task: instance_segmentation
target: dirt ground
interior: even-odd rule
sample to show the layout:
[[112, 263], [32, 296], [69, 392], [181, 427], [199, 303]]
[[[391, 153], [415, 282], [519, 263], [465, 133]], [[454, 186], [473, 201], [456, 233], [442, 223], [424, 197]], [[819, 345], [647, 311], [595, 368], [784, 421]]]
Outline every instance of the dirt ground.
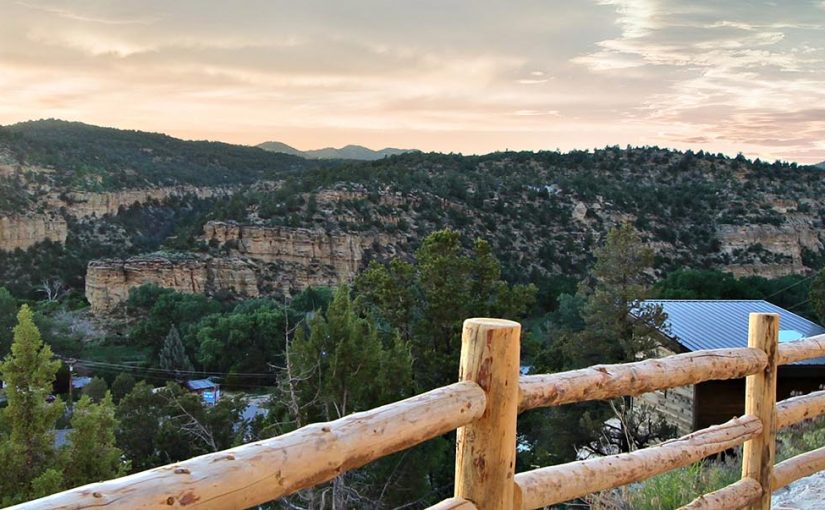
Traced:
[[791, 484], [787, 487], [775, 492], [772, 499], [772, 506], [773, 510], [825, 510], [825, 472], [821, 472], [809, 477], [801, 479]]

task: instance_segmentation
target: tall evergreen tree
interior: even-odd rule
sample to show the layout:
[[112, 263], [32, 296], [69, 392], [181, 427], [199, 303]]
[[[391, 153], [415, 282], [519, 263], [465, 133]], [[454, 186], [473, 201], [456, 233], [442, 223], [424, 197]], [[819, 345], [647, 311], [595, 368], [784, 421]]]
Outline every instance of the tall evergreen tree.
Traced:
[[34, 323], [32, 311], [24, 304], [18, 314], [18, 323], [13, 332], [14, 339], [10, 353], [0, 365], [0, 373], [6, 385], [7, 406], [2, 415], [8, 434], [0, 440], [0, 463], [3, 467], [0, 479], [0, 492], [4, 505], [46, 494], [59, 489], [62, 482], [59, 471], [55, 467], [56, 453], [54, 445], [54, 430], [57, 419], [62, 415], [64, 407], [61, 401], [48, 402], [46, 397], [50, 394], [60, 362], [52, 359], [53, 355], [49, 346], [43, 343], [38, 329]]
[[17, 308], [17, 301], [5, 287], [0, 287], [0, 356], [5, 356], [9, 351], [13, 336], [12, 330], [16, 322]]
[[172, 325], [165, 339], [159, 355], [159, 363], [161, 368], [165, 370], [173, 371], [177, 374], [189, 372], [193, 372], [194, 368], [186, 353], [177, 328]]
[[370, 312], [378, 321], [397, 331], [411, 343], [414, 360], [414, 379], [419, 389], [426, 390], [454, 382], [458, 365], [461, 327], [464, 320], [471, 317], [488, 316], [515, 319], [521, 318], [533, 304], [537, 289], [532, 285], [509, 285], [501, 279], [501, 266], [486, 241], [476, 240], [471, 250], [464, 250], [459, 232], [443, 229], [426, 237], [417, 251], [415, 265], [394, 259], [387, 267], [374, 262], [356, 280], [357, 299], [359, 307]]
[[[295, 376], [304, 378], [311, 384], [297, 384], [291, 389], [293, 393], [273, 409], [279, 421], [289, 420], [296, 424], [331, 420], [408, 397], [412, 394], [412, 361], [408, 344], [397, 334], [383, 342], [379, 336], [373, 323], [357, 314], [347, 287], [339, 287], [325, 313], [312, 313], [306, 329], [299, 327], [291, 344], [290, 365]], [[422, 463], [410, 462], [414, 455], [383, 459], [365, 468], [337, 477], [332, 484], [332, 508], [337, 509], [367, 506], [381, 508], [394, 506], [387, 502], [399, 493], [403, 497], [411, 497], [411, 479], [418, 483], [426, 476], [420, 469]], [[325, 487], [302, 494], [308, 507], [318, 509]], [[381, 491], [385, 487], [391, 487], [390, 492]]]
[[64, 473], [65, 482], [68, 487], [73, 487], [116, 477], [126, 472], [126, 466], [121, 461], [122, 451], [115, 446], [115, 428], [117, 424], [115, 417], [115, 408], [108, 390], [97, 405], [88, 395], [84, 395], [75, 406], [71, 422], [72, 430], [68, 437], [68, 443]]
[[[650, 352], [667, 317], [660, 307], [641, 304], [649, 294], [647, 273], [653, 262], [653, 251], [642, 242], [632, 225], [626, 224], [610, 230], [603, 245], [595, 251], [596, 260], [590, 274], [580, 285], [576, 296], [564, 296], [560, 300], [565, 306], [563, 323], [552, 329], [549, 344], [537, 359], [533, 369], [539, 372], [570, 370], [594, 365], [635, 361], [638, 356]], [[520, 421], [521, 429], [532, 446], [523, 456], [528, 463], [545, 465], [573, 459], [580, 448], [592, 449], [602, 453], [615, 450], [628, 451], [649, 442], [670, 436], [674, 430], [659, 416], [651, 415], [647, 409], [634, 408], [632, 399], [616, 399], [612, 406], [605, 402], [591, 402], [535, 411]], [[605, 422], [616, 414], [620, 415], [620, 426], [615, 429], [606, 428]]]

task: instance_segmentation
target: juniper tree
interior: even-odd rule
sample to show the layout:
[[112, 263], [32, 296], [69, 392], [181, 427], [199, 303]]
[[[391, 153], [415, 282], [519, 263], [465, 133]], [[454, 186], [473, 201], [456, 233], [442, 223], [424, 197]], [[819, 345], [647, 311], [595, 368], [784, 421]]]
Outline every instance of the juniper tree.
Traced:
[[81, 391], [82, 395], [90, 397], [91, 401], [95, 403], [100, 403], [108, 392], [108, 386], [105, 380], [100, 377], [93, 377], [91, 380]]
[[[294, 373], [308, 376], [307, 384], [296, 385], [293, 394], [296, 403], [290, 398], [283, 399], [273, 412], [281, 419], [299, 423], [333, 420], [355, 412], [369, 409], [410, 396], [412, 392], [412, 361], [408, 345], [398, 334], [382, 342], [373, 322], [357, 314], [346, 287], [339, 287], [325, 313], [315, 313], [310, 316], [307, 326], [296, 329], [289, 361]], [[423, 480], [425, 475], [420, 469], [423, 464], [410, 461], [416, 456], [404, 455], [383, 459], [365, 468], [337, 477], [332, 484], [332, 509], [352, 507], [393, 507], [389, 500], [401, 494], [401, 498], [414, 496], [417, 489], [408, 479]], [[308, 500], [307, 507], [314, 508], [321, 504], [321, 495], [329, 488], [319, 488], [299, 496]]]
[[[610, 230], [603, 245], [595, 251], [596, 260], [589, 276], [580, 283], [577, 295], [561, 298], [571, 308], [564, 311], [565, 320], [551, 329], [548, 345], [535, 361], [534, 370], [546, 372], [576, 369], [598, 364], [630, 362], [652, 351], [658, 331], [664, 327], [666, 316], [660, 307], [646, 305], [641, 302], [649, 296], [648, 272], [653, 262], [653, 251], [645, 245], [631, 225], [626, 224]], [[519, 423], [532, 447], [521, 457], [528, 463], [546, 465], [574, 459], [577, 449], [590, 449], [600, 453], [631, 450], [653, 441], [669, 437], [675, 431], [658, 414], [646, 408], [634, 407], [631, 399], [618, 399], [611, 403], [591, 402], [532, 412]], [[611, 417], [619, 418], [620, 426], [611, 428], [604, 423]]]
[[61, 362], [52, 359], [53, 354], [49, 346], [42, 341], [40, 333], [33, 320], [33, 313], [26, 304], [22, 306], [17, 317], [18, 322], [13, 331], [13, 340], [10, 353], [0, 365], [0, 374], [6, 385], [7, 406], [2, 413], [3, 422], [8, 433], [0, 440], [0, 465], [4, 466], [0, 480], [0, 492], [4, 505], [57, 491], [62, 484], [59, 470], [55, 469], [56, 451], [54, 445], [54, 428], [65, 407], [60, 400], [48, 402], [47, 397], [52, 391], [52, 385]]
[[122, 451], [115, 446], [115, 428], [117, 424], [115, 417], [115, 408], [110, 394], [107, 390], [104, 397], [96, 404], [89, 395], [82, 396], [74, 408], [71, 422], [72, 430], [68, 437], [68, 446], [66, 450], [64, 473], [65, 482], [68, 488], [116, 477], [126, 472], [126, 465], [121, 462]]
[[159, 355], [159, 363], [161, 368], [165, 370], [172, 371], [177, 375], [183, 372], [193, 372], [194, 368], [186, 353], [177, 328], [173, 325], [170, 329], [165, 339]]

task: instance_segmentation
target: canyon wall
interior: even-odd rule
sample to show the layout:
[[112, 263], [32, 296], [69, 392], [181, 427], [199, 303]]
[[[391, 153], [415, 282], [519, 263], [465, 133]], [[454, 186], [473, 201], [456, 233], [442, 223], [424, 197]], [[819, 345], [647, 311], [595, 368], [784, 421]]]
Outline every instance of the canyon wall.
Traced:
[[802, 273], [808, 270], [803, 263], [803, 250], [807, 249], [817, 253], [823, 249], [823, 244], [814, 225], [807, 218], [788, 215], [785, 219], [785, 223], [778, 225], [763, 224], [759, 225], [742, 225], [722, 224], [717, 227], [717, 236], [720, 242], [720, 252], [731, 255], [755, 249], [758, 245], [763, 250], [775, 256], [776, 260], [770, 263], [757, 263], [731, 264], [723, 268], [739, 276], [757, 275], [769, 278]]
[[38, 214], [20, 215], [0, 216], [0, 251], [13, 251], [17, 249], [25, 250], [39, 242], [49, 240], [60, 243], [64, 243], [68, 234], [68, 226], [66, 220], [58, 215]]
[[25, 250], [37, 243], [47, 240], [64, 243], [68, 234], [68, 226], [66, 220], [59, 211], [76, 218], [101, 217], [105, 215], [116, 215], [121, 207], [130, 207], [136, 204], [144, 204], [151, 200], [161, 201], [174, 197], [189, 195], [205, 198], [228, 195], [232, 192], [231, 188], [217, 187], [213, 188], [205, 187], [179, 186], [128, 190], [98, 193], [86, 192], [49, 193], [39, 203], [41, 209], [49, 213], [24, 212], [0, 216], [0, 251], [13, 251], [18, 248]]
[[272, 286], [281, 291], [302, 290], [310, 286], [327, 286], [350, 281], [366, 264], [370, 256], [394, 256], [397, 252], [397, 240], [386, 234], [370, 233], [361, 234], [340, 232], [332, 233], [315, 229], [242, 225], [236, 223], [210, 221], [205, 224], [203, 239], [212, 246], [226, 249], [231, 255], [240, 256], [261, 262]]
[[130, 289], [146, 284], [152, 284], [186, 293], [200, 293], [211, 295], [220, 292], [229, 292], [240, 296], [254, 298], [260, 295], [254, 264], [235, 258], [215, 258], [207, 256], [190, 256], [174, 257], [154, 254], [126, 259], [107, 259], [90, 261], [86, 276], [86, 297], [91, 305], [92, 312], [96, 314], [108, 313], [114, 310], [128, 298]]
[[165, 187], [138, 189], [96, 193], [97, 192], [70, 192], [60, 195], [51, 194], [47, 200], [49, 206], [55, 209], [65, 208], [66, 213], [78, 218], [98, 217], [117, 214], [121, 207], [130, 207], [136, 204], [143, 204], [151, 200], [162, 201], [174, 197], [192, 195], [202, 198], [227, 195], [232, 192], [232, 188], [214, 187], [177, 186], [175, 187]]

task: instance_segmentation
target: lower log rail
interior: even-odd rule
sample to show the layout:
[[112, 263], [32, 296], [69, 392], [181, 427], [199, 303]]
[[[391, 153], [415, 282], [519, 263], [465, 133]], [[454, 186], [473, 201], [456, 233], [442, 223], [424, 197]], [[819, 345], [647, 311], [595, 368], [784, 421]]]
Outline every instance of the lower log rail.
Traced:
[[76, 510], [104, 507], [108, 509], [152, 509], [182, 506], [193, 509], [242, 509], [264, 503], [330, 480], [344, 472], [454, 430], [477, 419], [484, 413], [486, 405], [485, 391], [477, 384], [469, 381], [456, 383], [398, 402], [367, 411], [353, 414], [332, 422], [313, 424], [281, 436], [202, 456], [117, 479], [83, 486], [13, 507], [19, 510], [71, 509]]
[[519, 383], [520, 391], [519, 411], [593, 400], [603, 400], [623, 396], [633, 396], [652, 391], [694, 384], [711, 380], [737, 379], [764, 370], [767, 364], [767, 356], [761, 350], [749, 348], [736, 348], [699, 351], [631, 363], [611, 365], [601, 365], [560, 373], [522, 376]]
[[713, 426], [672, 441], [634, 452], [585, 460], [533, 470], [516, 475], [515, 480], [521, 490], [524, 509], [533, 509], [560, 503], [597, 492], [644, 480], [656, 475], [691, 464], [714, 454], [739, 445], [761, 433], [762, 427], [761, 422], [753, 416], [744, 416], [719, 425]]
[[786, 486], [791, 483], [797, 480], [814, 474], [825, 469], [825, 447], [822, 447], [793, 457], [775, 465], [771, 488], [774, 491]]
[[744, 478], [735, 483], [713, 492], [706, 494], [695, 499], [687, 505], [680, 507], [680, 510], [738, 510], [746, 507], [754, 503], [759, 500], [762, 494], [762, 488], [759, 482], [751, 478]]
[[825, 413], [825, 390], [822, 390], [803, 395], [790, 398], [777, 403], [777, 428], [785, 428], [808, 419], [814, 418]]

